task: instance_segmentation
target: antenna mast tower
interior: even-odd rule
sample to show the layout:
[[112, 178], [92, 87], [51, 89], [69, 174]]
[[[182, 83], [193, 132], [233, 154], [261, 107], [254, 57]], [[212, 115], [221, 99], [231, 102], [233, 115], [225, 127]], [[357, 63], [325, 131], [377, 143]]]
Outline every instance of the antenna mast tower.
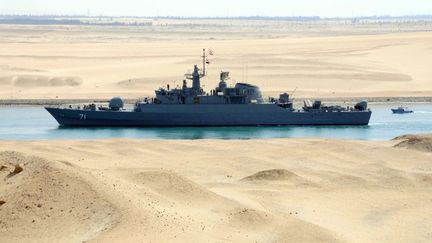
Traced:
[[203, 72], [202, 75], [203, 77], [206, 76], [206, 64], [210, 64], [209, 60], [206, 58], [210, 55], [213, 55], [213, 52], [210, 48], [208, 53], [207, 55], [206, 50], [204, 47], [203, 52], [203, 53], [201, 57], [202, 57], [203, 61], [203, 70], [202, 68]]
[[203, 49], [203, 53], [201, 57], [202, 57], [203, 61], [203, 76], [206, 76], [206, 71], [205, 66], [206, 68], [206, 61], [207, 63], [206, 59], [207, 57], [205, 49]]

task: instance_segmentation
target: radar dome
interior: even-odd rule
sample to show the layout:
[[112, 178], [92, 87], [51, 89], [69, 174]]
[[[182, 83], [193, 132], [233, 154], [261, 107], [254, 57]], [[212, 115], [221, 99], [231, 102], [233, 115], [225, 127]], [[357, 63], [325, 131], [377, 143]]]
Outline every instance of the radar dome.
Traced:
[[122, 108], [123, 108], [124, 103], [122, 99], [119, 97], [114, 97], [110, 100], [109, 104], [109, 108], [112, 110], [118, 110]]
[[368, 105], [367, 101], [364, 101], [364, 100], [360, 102], [355, 105], [355, 109], [363, 111], [367, 109], [367, 105]]

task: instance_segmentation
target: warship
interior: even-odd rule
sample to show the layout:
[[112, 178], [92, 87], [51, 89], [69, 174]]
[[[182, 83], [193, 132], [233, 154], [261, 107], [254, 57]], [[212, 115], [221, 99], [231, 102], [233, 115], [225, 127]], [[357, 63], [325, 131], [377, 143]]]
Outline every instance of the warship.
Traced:
[[[293, 105], [293, 101], [288, 93], [282, 93], [276, 98], [264, 99], [258, 86], [246, 83], [237, 83], [232, 86], [228, 86], [229, 72], [221, 71], [219, 85], [209, 92], [205, 92], [201, 86], [201, 79], [206, 75], [205, 66], [207, 62], [205, 49], [203, 52], [203, 67], [201, 71], [196, 64], [191, 74], [186, 74], [181, 87], [170, 89], [169, 85], [165, 88], [160, 88], [155, 91], [155, 98], [145, 98], [136, 102], [134, 106], [129, 109], [124, 108], [124, 101], [119, 97], [112, 98], [107, 106], [92, 104], [80, 106], [72, 106], [44, 107], [54, 117], [61, 126], [143, 126], [162, 127], [185, 126], [275, 126], [298, 125], [368, 125], [372, 112], [367, 106], [367, 101], [362, 101], [351, 107], [344, 107], [336, 105], [328, 106], [318, 100], [314, 101], [305, 100], [303, 107], [296, 109]], [[192, 80], [192, 86], [188, 85], [187, 79]]]

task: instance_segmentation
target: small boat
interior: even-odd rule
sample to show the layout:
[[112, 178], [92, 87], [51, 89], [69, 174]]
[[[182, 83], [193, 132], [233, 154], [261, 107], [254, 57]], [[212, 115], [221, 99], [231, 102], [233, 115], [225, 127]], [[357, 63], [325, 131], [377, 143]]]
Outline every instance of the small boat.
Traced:
[[399, 107], [396, 109], [391, 109], [394, 114], [402, 114], [409, 113], [413, 113], [413, 110], [408, 109], [410, 108], [404, 107]]

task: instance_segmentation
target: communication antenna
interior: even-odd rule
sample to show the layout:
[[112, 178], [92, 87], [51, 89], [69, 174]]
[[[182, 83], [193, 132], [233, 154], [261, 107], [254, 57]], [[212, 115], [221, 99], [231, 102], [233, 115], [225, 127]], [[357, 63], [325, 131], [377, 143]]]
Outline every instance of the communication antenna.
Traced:
[[248, 80], [248, 64], [245, 65], [243, 62], [242, 69], [242, 82], [247, 82]]
[[187, 73], [184, 74], [185, 78], [188, 79], [192, 79], [192, 71], [190, 70], [188, 70]]
[[[296, 91], [298, 87], [296, 86], [294, 90], [291, 92], [290, 97], [294, 97], [293, 96]], [[294, 100], [294, 98], [291, 99]]]
[[248, 77], [248, 64], [246, 64], [246, 82], [249, 82]]
[[203, 66], [203, 71], [202, 75], [203, 77], [206, 76], [206, 64], [209, 65], [210, 63], [209, 59], [208, 61], [208, 56], [210, 56], [214, 55], [212, 50], [210, 48], [207, 53], [205, 48], [203, 48], [203, 52], [201, 58], [202, 56]]
[[243, 63], [242, 70], [242, 82], [244, 82], [245, 76], [245, 67]]

